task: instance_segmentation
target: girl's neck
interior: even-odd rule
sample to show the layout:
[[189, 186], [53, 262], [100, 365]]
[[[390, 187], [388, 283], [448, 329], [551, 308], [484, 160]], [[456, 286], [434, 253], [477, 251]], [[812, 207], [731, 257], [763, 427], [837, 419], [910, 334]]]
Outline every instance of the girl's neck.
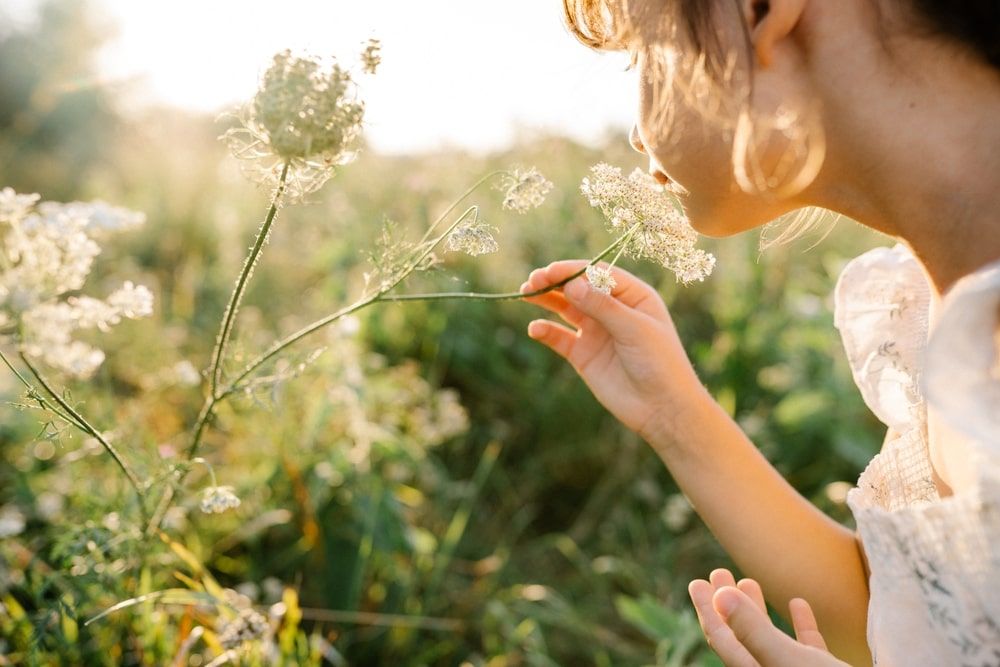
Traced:
[[975, 65], [965, 77], [950, 68], [950, 78], [940, 81], [933, 73], [898, 84], [887, 107], [872, 111], [878, 120], [854, 118], [840, 127], [857, 135], [843, 139], [849, 149], [832, 165], [837, 186], [825, 189], [826, 204], [871, 227], [904, 241], [921, 261], [939, 297], [948, 291], [959, 279], [1000, 258], [1000, 76], [995, 69]]

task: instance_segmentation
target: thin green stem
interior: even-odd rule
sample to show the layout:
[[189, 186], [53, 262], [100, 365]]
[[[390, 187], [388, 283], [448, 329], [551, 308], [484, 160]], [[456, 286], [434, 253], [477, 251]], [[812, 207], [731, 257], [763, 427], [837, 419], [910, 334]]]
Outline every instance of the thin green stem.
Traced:
[[58, 405], [74, 419], [76, 426], [97, 440], [113, 458], [130, 482], [139, 500], [139, 505], [143, 521], [147, 518], [144, 502], [144, 494], [141, 488], [141, 482], [138, 477], [115, 447], [58, 393], [52, 387], [22, 352], [19, 356], [32, 375]]
[[485, 293], [469, 292], [448, 292], [396, 295], [384, 294], [379, 297], [377, 301], [386, 302], [450, 300], [463, 299], [493, 301], [520, 299], [542, 295], [562, 287], [585, 273], [586, 269], [598, 263], [612, 252], [618, 249], [618, 253], [613, 261], [616, 261], [639, 225], [635, 225], [624, 235], [617, 239], [589, 262], [584, 267], [563, 279], [544, 288], [528, 292]]
[[[347, 307], [341, 309], [310, 324], [278, 341], [265, 351], [246, 365], [232, 382], [217, 395], [220, 400], [235, 390], [242, 381], [262, 365], [288, 347], [309, 335], [331, 324], [341, 318], [364, 308], [378, 301], [388, 300], [385, 295], [401, 283], [459, 224], [467, 218], [470, 212], [476, 211], [479, 207], [472, 206], [467, 209], [440, 235], [428, 246], [419, 255], [392, 283], [379, 290], [376, 294], [364, 298]], [[453, 210], [456, 206], [452, 206], [449, 210]]]
[[463, 201], [487, 181], [498, 175], [505, 173], [503, 170], [496, 170], [484, 176], [474, 184], [448, 207], [435, 221], [427, 230], [418, 245], [418, 247], [426, 242], [431, 236], [433, 232], [458, 206]]
[[286, 161], [283, 166], [275, 192], [269, 209], [251, 250], [246, 259], [224, 315], [211, 362], [211, 379], [210, 390], [212, 398], [216, 396], [218, 387], [221, 382], [226, 348], [234, 326], [238, 310], [254, 267], [267, 239], [285, 189], [290, 162]]
[[81, 430], [84, 430], [81, 424], [62, 412], [57, 406], [53, 405], [41, 394], [37, 390], [11, 363], [5, 355], [0, 350], [0, 358], [4, 363], [15, 375], [18, 379], [25, 387], [28, 393], [28, 397], [32, 400], [36, 401], [41, 408], [49, 411], [55, 414], [67, 423]]

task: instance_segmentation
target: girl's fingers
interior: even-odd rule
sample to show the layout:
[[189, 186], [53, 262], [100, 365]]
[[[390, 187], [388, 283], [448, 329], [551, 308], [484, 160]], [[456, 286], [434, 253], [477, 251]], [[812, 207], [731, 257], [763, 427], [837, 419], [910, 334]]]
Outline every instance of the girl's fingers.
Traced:
[[[666, 310], [661, 299], [651, 287], [627, 271], [615, 266], [612, 271], [616, 284], [611, 293], [616, 299], [630, 308], [634, 308], [654, 317], [661, 318], [666, 317]], [[552, 263], [546, 267], [533, 271], [529, 279], [534, 289], [540, 289], [561, 282], [585, 268], [590, 263], [584, 260], [565, 260]], [[599, 265], [607, 269], [607, 264], [603, 262]], [[580, 280], [585, 282], [585, 278], [581, 277]]]
[[744, 578], [737, 583], [737, 588], [748, 596], [758, 607], [763, 613], [767, 613], [766, 603], [760, 585], [754, 579]]
[[542, 343], [564, 358], [569, 359], [578, 337], [576, 333], [565, 326], [546, 320], [536, 320], [529, 323], [528, 334], [531, 338]]
[[817, 622], [809, 604], [804, 599], [796, 598], [789, 601], [789, 610], [794, 630], [798, 641], [803, 644], [827, 651], [826, 643], [819, 631]]
[[[807, 662], [807, 653], [810, 649], [798, 644], [773, 625], [767, 615], [762, 613], [754, 602], [744, 593], [733, 587], [724, 587], [716, 591], [711, 602], [712, 606], [730, 629], [736, 642], [758, 663], [767, 667], [801, 667], [806, 664], [816, 664]], [[720, 654], [727, 666], [731, 664]]]
[[722, 568], [717, 568], [710, 573], [709, 578], [710, 583], [717, 589], [727, 586], [732, 587], [736, 587], [736, 581], [734, 576], [728, 569]]
[[697, 616], [705, 637], [709, 644], [724, 662], [727, 667], [761, 667], [758, 663], [737, 638], [735, 634], [718, 613], [713, 605], [713, 596], [716, 590], [710, 582], [703, 580], [694, 580], [689, 584], [688, 591], [696, 610]]
[[[524, 297], [524, 301], [537, 305], [549, 311], [558, 315], [569, 324], [575, 327], [579, 327], [584, 318], [581, 312], [568, 302], [563, 294], [559, 290], [556, 290], [536, 296]], [[522, 293], [528, 293], [535, 290], [531, 287], [530, 282], [526, 282], [521, 287], [519, 291]]]

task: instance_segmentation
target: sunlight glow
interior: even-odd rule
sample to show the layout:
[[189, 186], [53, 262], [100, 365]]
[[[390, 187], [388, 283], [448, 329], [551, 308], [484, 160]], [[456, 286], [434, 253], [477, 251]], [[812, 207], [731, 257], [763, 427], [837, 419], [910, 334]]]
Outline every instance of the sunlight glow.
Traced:
[[354, 58], [368, 36], [382, 39], [384, 60], [377, 76], [362, 82], [367, 108], [367, 138], [376, 149], [389, 152], [411, 152], [449, 145], [479, 150], [503, 147], [522, 129], [552, 131], [595, 142], [611, 128], [625, 136], [636, 107], [635, 76], [625, 73], [626, 58], [620, 54], [595, 54], [574, 41], [563, 25], [559, 0], [510, 0], [506, 2], [429, 0], [417, 2], [406, 0], [286, 0], [282, 2], [179, 0], [168, 3], [148, 3], [125, 0], [99, 0], [106, 16], [120, 28], [102, 57], [102, 72], [135, 92], [132, 104], [159, 102], [197, 110], [218, 111], [253, 94], [257, 76], [273, 53], [286, 47]]

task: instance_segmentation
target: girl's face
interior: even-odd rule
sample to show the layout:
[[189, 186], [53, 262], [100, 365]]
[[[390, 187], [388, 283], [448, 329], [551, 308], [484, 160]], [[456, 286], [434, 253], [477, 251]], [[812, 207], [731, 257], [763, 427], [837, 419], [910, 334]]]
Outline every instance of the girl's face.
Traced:
[[765, 195], [744, 193], [735, 180], [732, 155], [733, 137], [718, 119], [707, 119], [700, 110], [691, 107], [682, 95], [671, 96], [670, 122], [665, 125], [657, 119], [657, 104], [664, 102], [657, 99], [651, 82], [652, 68], [641, 56], [637, 64], [640, 81], [640, 101], [637, 121], [630, 134], [630, 142], [636, 150], [649, 156], [651, 174], [661, 182], [674, 181], [689, 192], [684, 201], [692, 226], [702, 234], [718, 237], [733, 235], [762, 225], [778, 217], [792, 208], [790, 204]]

